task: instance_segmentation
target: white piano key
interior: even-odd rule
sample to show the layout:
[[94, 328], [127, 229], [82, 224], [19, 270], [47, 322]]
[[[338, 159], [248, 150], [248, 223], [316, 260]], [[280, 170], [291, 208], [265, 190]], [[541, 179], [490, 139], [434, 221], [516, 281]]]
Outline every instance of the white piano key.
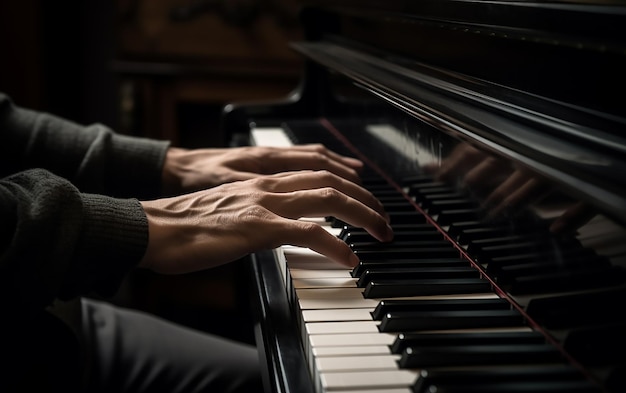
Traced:
[[296, 295], [298, 299], [298, 304], [301, 310], [314, 309], [345, 309], [368, 308], [373, 308], [379, 303], [379, 299], [366, 299], [362, 297], [362, 288], [326, 288], [306, 289], [296, 289]]
[[322, 278], [353, 278], [350, 273], [350, 270], [341, 270], [337, 269], [323, 270], [314, 270], [303, 268], [290, 268], [289, 271], [292, 278], [293, 279]]
[[332, 228], [331, 224], [327, 221], [325, 217], [302, 217], [298, 220], [316, 223], [322, 226], [328, 227]]
[[304, 325], [308, 334], [326, 334], [349, 333], [374, 333], [378, 332], [378, 321], [351, 321], [345, 322], [310, 322]]
[[304, 322], [318, 322], [341, 321], [371, 321], [372, 317], [370, 313], [374, 308], [363, 308], [361, 309], [341, 309], [319, 310], [305, 310], [301, 312]]
[[[362, 296], [362, 288], [304, 288], [295, 290], [298, 298], [298, 304], [302, 310], [315, 309], [338, 309], [361, 308], [374, 308], [383, 299], [367, 299]], [[399, 298], [395, 299], [412, 299], [416, 300], [421, 299], [425, 300], [444, 299], [478, 299], [499, 298], [495, 293], [480, 293], [476, 294], [452, 295], [422, 296]]]
[[280, 147], [289, 147], [294, 145], [282, 128], [278, 127], [259, 127], [257, 128], [252, 128], [251, 133], [251, 143], [257, 146]]
[[374, 333], [335, 334], [313, 335], [309, 336], [311, 347], [329, 347], [352, 346], [368, 346], [391, 345], [394, 341], [397, 335], [393, 333], [383, 333], [378, 332]]
[[391, 354], [389, 346], [383, 345], [355, 345], [353, 346], [316, 346], [312, 347], [312, 352], [317, 357], [341, 356], [374, 355]]
[[374, 333], [379, 332], [378, 327], [378, 321], [349, 321], [347, 322], [314, 322], [306, 323], [305, 327], [308, 334], [312, 335], [317, 334], [330, 334], [353, 333]]
[[372, 309], [380, 302], [376, 299], [340, 298], [332, 299], [314, 298], [302, 299], [298, 297], [298, 304], [301, 310], [316, 309], [350, 309], [363, 308]]
[[362, 295], [363, 289], [354, 287], [356, 288], [315, 288], [307, 289], [309, 288], [297, 289], [296, 291], [298, 298], [302, 300], [307, 299], [331, 299], [329, 300], [338, 299], [336, 300], [345, 299], [358, 299], [365, 300]]
[[319, 372], [336, 372], [355, 371], [378, 370], [397, 370], [398, 366], [396, 362], [400, 357], [400, 355], [387, 354], [387, 355], [352, 356], [326, 357], [320, 357], [316, 358], [316, 367]]
[[294, 280], [292, 276], [292, 286], [297, 289], [312, 288], [356, 288], [356, 278], [307, 278], [295, 279]]
[[327, 391], [344, 391], [350, 389], [365, 389], [406, 388], [414, 383], [418, 376], [418, 370], [397, 370], [393, 371], [387, 370], [382, 371], [369, 371], [347, 372], [335, 372], [321, 373], [320, 376], [322, 387]]
[[307, 248], [282, 246], [289, 267], [293, 267], [313, 269], [335, 269], [346, 270], [347, 267], [326, 257], [325, 256]]

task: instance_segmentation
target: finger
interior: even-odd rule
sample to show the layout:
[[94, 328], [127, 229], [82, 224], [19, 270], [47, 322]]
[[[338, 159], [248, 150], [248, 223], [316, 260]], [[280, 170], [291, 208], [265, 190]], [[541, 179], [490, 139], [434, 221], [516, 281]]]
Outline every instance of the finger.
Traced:
[[364, 164], [361, 160], [351, 157], [341, 155], [329, 149], [325, 146], [321, 144], [308, 144], [306, 145], [298, 145], [294, 146], [295, 150], [310, 151], [315, 151], [319, 153], [323, 154], [329, 157], [334, 160], [339, 161], [346, 165], [358, 170], [363, 168]]
[[292, 192], [302, 190], [310, 190], [326, 188], [333, 188], [338, 191], [359, 201], [374, 210], [379, 214], [388, 217], [381, 202], [370, 192], [359, 185], [338, 176], [327, 171], [298, 171], [284, 173], [268, 177], [258, 178], [257, 182], [262, 190], [278, 193]]
[[358, 264], [359, 259], [345, 242], [328, 232], [319, 225], [314, 223], [294, 220], [285, 219], [281, 224], [283, 244], [287, 244], [300, 247], [306, 247], [348, 267], [353, 267]]
[[[491, 157], [487, 157], [467, 172], [463, 180], [463, 186], [472, 189], [482, 190], [493, 187], [494, 184], [500, 181], [505, 173], [502, 173], [503, 169], [503, 165], [502, 162]], [[507, 175], [509, 170], [505, 169]]]
[[484, 158], [484, 154], [470, 145], [462, 144], [457, 146], [449, 156], [442, 162], [441, 166], [438, 170], [437, 177], [440, 180], [444, 180], [451, 181], [455, 180], [457, 176], [462, 176], [468, 169], [473, 167]]
[[578, 202], [564, 211], [563, 214], [553, 221], [549, 228], [552, 233], [556, 233], [573, 232], [585, 224], [597, 214], [596, 210], [591, 206], [582, 202]]
[[354, 226], [364, 228], [379, 241], [386, 242], [392, 239], [393, 233], [386, 218], [379, 213], [359, 201], [348, 196], [333, 188], [328, 187], [319, 189], [304, 190], [278, 194], [271, 194], [269, 198], [274, 198], [265, 207], [277, 214], [287, 218], [297, 219], [303, 217], [314, 217], [333, 216]]
[[486, 209], [497, 210], [511, 194], [518, 190], [528, 181], [528, 177], [522, 172], [519, 171], [514, 173], [510, 176], [490, 193], [489, 195], [485, 200], [483, 204]]
[[347, 165], [342, 161], [333, 159], [328, 156], [318, 152], [312, 151], [285, 150], [279, 154], [272, 156], [272, 161], [267, 163], [266, 171], [270, 172], [304, 170], [326, 170], [346, 179], [356, 183], [361, 183], [361, 180], [355, 168]]

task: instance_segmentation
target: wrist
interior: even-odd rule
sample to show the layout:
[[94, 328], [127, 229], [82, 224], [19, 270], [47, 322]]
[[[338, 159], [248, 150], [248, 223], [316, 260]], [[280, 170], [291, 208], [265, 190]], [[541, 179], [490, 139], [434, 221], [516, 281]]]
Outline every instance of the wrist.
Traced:
[[182, 178], [181, 173], [183, 170], [183, 166], [182, 159], [187, 152], [187, 149], [171, 147], [167, 150], [162, 171], [161, 194], [167, 196], [176, 195], [180, 193], [183, 187], [182, 184]]

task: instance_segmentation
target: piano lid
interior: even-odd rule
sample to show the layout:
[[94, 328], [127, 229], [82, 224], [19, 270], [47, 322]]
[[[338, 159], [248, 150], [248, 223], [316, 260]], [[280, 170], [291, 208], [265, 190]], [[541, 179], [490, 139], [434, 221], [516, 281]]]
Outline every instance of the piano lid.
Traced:
[[346, 77], [375, 96], [463, 142], [498, 155], [546, 180], [559, 184], [567, 192], [622, 223], [626, 223], [626, 139], [623, 132], [626, 128], [622, 96], [626, 88], [626, 38], [622, 28], [626, 23], [626, 6], [614, 3], [482, 1], [455, 1], [349, 0], [331, 1], [308, 1], [302, 17], [308, 32], [307, 41], [293, 44], [295, 49], [317, 64]]

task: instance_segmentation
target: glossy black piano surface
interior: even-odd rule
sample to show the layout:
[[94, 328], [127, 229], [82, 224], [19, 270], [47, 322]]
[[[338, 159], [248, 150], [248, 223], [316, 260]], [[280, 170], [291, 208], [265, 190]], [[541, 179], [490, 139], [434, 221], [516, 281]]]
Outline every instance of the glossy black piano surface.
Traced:
[[[281, 127], [295, 143], [324, 143], [335, 150], [365, 160], [364, 184], [388, 206], [397, 237], [392, 244], [378, 244], [357, 228], [345, 228], [341, 234], [363, 261], [352, 273], [365, 298], [383, 299], [371, 317], [380, 321], [379, 330], [399, 335], [391, 348], [399, 356], [398, 367], [423, 370], [406, 389], [445, 392], [525, 392], [626, 391], [626, 230], [626, 122], [623, 96], [626, 86], [626, 7], [617, 3], [450, 1], [344, 1], [310, 1], [302, 11], [308, 39], [292, 46], [308, 59], [301, 86], [285, 102], [226, 106], [223, 127], [241, 142], [253, 128]], [[299, 327], [302, 323], [294, 289], [283, 278], [272, 251], [252, 255], [251, 274], [256, 290], [257, 340], [267, 367], [267, 388], [279, 392], [322, 392], [316, 372], [311, 369]], [[431, 294], [475, 293], [489, 290], [502, 299], [452, 302], [401, 302], [397, 297]], [[427, 336], [417, 334], [424, 330], [525, 326], [533, 333]]]

